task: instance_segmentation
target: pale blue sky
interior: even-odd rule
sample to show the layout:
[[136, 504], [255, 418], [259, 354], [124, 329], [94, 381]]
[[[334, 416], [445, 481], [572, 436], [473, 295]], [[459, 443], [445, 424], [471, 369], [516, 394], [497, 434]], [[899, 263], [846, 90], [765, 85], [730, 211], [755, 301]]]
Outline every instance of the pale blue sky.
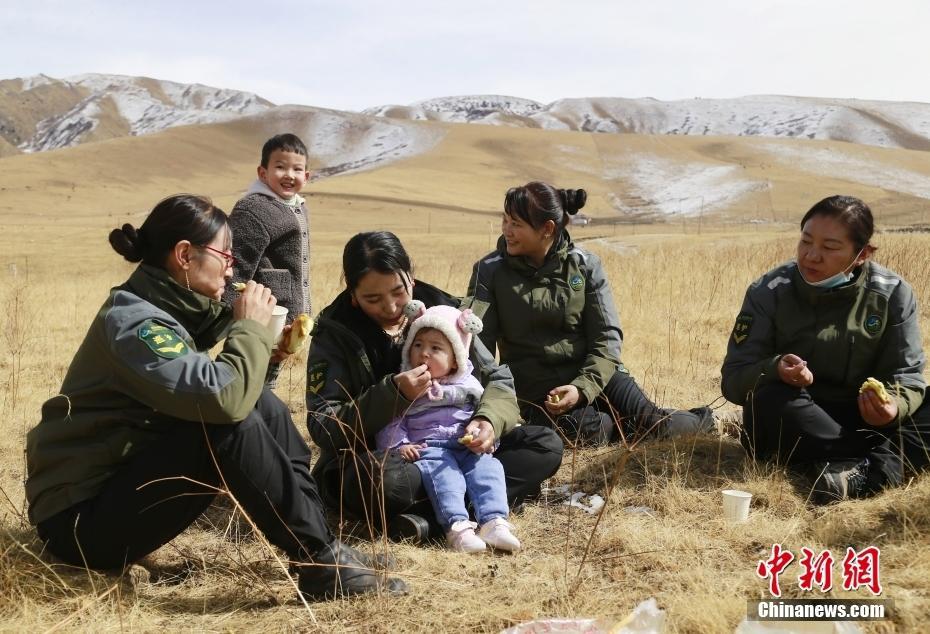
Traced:
[[920, 0], [742, 0], [622, 0], [450, 1], [286, 0], [267, 2], [172, 0], [34, 0], [30, 2], [8, 2], [0, 14], [0, 79], [45, 73], [56, 78], [91, 72], [137, 75], [253, 91], [274, 102], [355, 110], [388, 103], [405, 104], [432, 97], [468, 94], [506, 94], [547, 102], [566, 97], [651, 97], [667, 99], [775, 94], [930, 102], [930, 41], [925, 33], [930, 20], [930, 3]]

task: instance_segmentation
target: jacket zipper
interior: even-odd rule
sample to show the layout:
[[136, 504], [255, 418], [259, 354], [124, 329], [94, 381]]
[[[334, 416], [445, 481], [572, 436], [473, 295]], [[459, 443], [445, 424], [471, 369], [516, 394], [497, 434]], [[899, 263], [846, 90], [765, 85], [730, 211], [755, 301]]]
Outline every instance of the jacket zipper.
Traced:
[[846, 363], [843, 376], [844, 384], [848, 384], [850, 380], [849, 374], [851, 363], [851, 357], [853, 352], [855, 341], [855, 335], [850, 335], [849, 344], [848, 348], [847, 355]]

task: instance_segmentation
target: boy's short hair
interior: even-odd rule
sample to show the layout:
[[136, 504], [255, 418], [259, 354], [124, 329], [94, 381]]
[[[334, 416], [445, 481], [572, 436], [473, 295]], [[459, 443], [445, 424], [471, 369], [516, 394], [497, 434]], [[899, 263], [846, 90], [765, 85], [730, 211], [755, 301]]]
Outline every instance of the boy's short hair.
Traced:
[[273, 152], [278, 150], [282, 150], [286, 152], [292, 152], [305, 157], [309, 156], [307, 148], [303, 141], [296, 135], [289, 133], [285, 133], [276, 135], [267, 140], [263, 146], [261, 157], [261, 166], [267, 168], [270, 157]]

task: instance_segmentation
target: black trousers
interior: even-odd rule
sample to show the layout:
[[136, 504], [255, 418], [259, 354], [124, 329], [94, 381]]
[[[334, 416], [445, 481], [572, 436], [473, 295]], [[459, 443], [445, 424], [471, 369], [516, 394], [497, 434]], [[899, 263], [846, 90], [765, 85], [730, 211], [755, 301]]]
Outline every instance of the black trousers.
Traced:
[[[393, 517], [402, 513], [413, 513], [426, 518], [435, 525], [435, 515], [422, 483], [421, 474], [416, 464], [407, 462], [395, 451], [378, 451], [365, 454], [345, 452], [341, 472], [341, 482], [334, 483], [340, 488], [331, 492], [332, 509], [341, 515], [367, 522], [379, 531]], [[539, 494], [541, 483], [557, 471], [561, 463], [564, 444], [553, 430], [541, 427], [523, 425], [504, 435], [495, 454], [504, 467], [508, 502], [513, 507]]]
[[877, 488], [899, 485], [906, 474], [919, 472], [930, 464], [930, 408], [926, 404], [901, 424], [879, 428], [873, 427], [862, 419], [855, 401], [840, 404], [815, 402], [807, 390], [778, 382], [758, 387], [744, 406], [742, 444], [753, 459], [773, 460], [780, 464], [798, 465], [820, 461], [870, 459], [870, 486]]
[[309, 471], [310, 450], [294, 426], [287, 406], [266, 388], [251, 414], [238, 424], [210, 425], [178, 420], [177, 425], [151, 442], [110, 478], [97, 496], [82, 502], [38, 524], [37, 531], [49, 551], [70, 564], [100, 569], [120, 568], [159, 548], [186, 529], [208, 506], [224, 483], [271, 543], [283, 549], [292, 560], [306, 559], [334, 539], [325, 521], [318, 489]]
[[612, 377], [594, 403], [584, 405], [554, 418], [547, 412], [543, 403], [525, 405], [521, 410], [521, 415], [527, 423], [556, 428], [570, 442], [600, 445], [623, 440], [630, 442], [649, 436], [669, 437], [682, 434], [706, 431], [713, 428], [712, 412], [706, 408], [696, 408], [691, 410], [660, 409], [642, 390], [628, 372], [618, 372]]

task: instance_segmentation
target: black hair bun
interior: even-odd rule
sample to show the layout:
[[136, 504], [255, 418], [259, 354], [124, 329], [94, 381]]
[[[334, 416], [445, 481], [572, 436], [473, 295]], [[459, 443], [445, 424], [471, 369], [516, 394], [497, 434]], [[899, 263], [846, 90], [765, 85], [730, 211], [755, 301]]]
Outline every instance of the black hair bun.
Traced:
[[109, 235], [109, 241], [113, 249], [127, 260], [132, 263], [140, 262], [143, 258], [141, 249], [139, 232], [132, 225], [127, 223], [120, 228], [112, 230]]
[[585, 205], [587, 196], [585, 189], [559, 189], [559, 193], [562, 203], [564, 211], [570, 215], [574, 215]]

